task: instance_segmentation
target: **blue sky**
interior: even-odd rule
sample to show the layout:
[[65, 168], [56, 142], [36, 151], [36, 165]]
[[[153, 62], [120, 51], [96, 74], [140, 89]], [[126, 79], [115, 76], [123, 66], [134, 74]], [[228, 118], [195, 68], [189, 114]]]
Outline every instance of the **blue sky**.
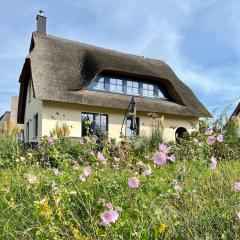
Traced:
[[[191, 87], [194, 92], [207, 108], [211, 111], [217, 108], [220, 112], [226, 105], [240, 97], [240, 5], [239, 0], [210, 0], [206, 1], [198, 0], [117, 0], [50, 0], [32, 1], [20, 0], [10, 0], [1, 2], [0, 27], [0, 115], [10, 108], [10, 100], [12, 95], [18, 95], [19, 84], [18, 79], [29, 48], [32, 31], [36, 29], [35, 15], [40, 9], [44, 10], [48, 18], [47, 23], [47, 33], [65, 38], [151, 58], [162, 59], [169, 64], [184, 83]], [[235, 103], [230, 111], [234, 109]]]

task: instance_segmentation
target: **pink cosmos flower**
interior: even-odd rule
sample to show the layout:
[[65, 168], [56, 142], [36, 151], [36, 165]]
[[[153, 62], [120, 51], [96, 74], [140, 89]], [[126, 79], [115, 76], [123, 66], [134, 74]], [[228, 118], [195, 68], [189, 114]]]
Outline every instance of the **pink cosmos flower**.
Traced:
[[52, 145], [54, 142], [52, 137], [48, 137], [48, 144]]
[[112, 203], [107, 203], [106, 206], [108, 209], [113, 209], [113, 207]]
[[234, 186], [234, 188], [238, 191], [240, 191], [240, 182], [236, 182]]
[[98, 160], [104, 164], [107, 164], [107, 161], [103, 154], [100, 152], [98, 152], [97, 156]]
[[216, 139], [214, 137], [210, 136], [208, 136], [207, 140], [208, 144], [210, 144], [211, 145], [215, 143]]
[[173, 162], [177, 161], [176, 160], [176, 159], [175, 155], [170, 155], [172, 156], [167, 157], [167, 160], [169, 160]]
[[118, 219], [119, 217], [119, 213], [115, 210], [111, 209], [109, 210], [104, 212], [101, 216], [101, 220], [102, 220], [100, 224], [101, 225], [105, 227], [107, 227], [111, 225], [111, 223], [115, 223]]
[[181, 184], [180, 183], [176, 183], [174, 187], [177, 192], [181, 192], [183, 188]]
[[210, 165], [211, 169], [215, 169], [217, 166], [217, 161], [215, 157], [213, 155], [211, 158], [211, 164]]
[[166, 146], [167, 145], [161, 144], [159, 144], [159, 148], [160, 152], [162, 152], [166, 154], [169, 153], [171, 148]]
[[216, 139], [217, 139], [218, 142], [223, 142], [223, 135], [221, 134], [219, 134]]
[[90, 175], [91, 171], [91, 167], [90, 166], [86, 166], [84, 169], [84, 173], [85, 177], [88, 177]]
[[160, 152], [156, 152], [153, 157], [152, 159], [154, 163], [158, 165], [158, 166], [162, 165], [166, 163], [167, 158], [165, 154], [166, 153]]
[[209, 136], [213, 133], [213, 129], [212, 128], [208, 128], [205, 133], [205, 136]]
[[146, 169], [143, 173], [144, 176], [147, 176], [151, 174], [152, 173], [152, 169], [151, 169], [150, 165], [146, 165]]
[[128, 183], [129, 187], [134, 188], [132, 189], [139, 187], [140, 181], [139, 179], [135, 177], [132, 177], [128, 179]]

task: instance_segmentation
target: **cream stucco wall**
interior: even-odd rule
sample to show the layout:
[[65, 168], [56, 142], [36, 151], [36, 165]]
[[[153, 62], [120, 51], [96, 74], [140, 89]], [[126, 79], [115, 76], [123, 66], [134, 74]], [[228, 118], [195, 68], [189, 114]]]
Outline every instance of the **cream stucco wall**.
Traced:
[[[70, 137], [78, 138], [81, 137], [81, 113], [84, 112], [97, 113], [108, 114], [108, 126], [109, 138], [115, 138], [116, 140], [120, 140], [120, 135], [121, 127], [125, 111], [117, 109], [106, 108], [100, 107], [96, 107], [84, 105], [63, 103], [57, 102], [43, 101], [42, 110], [42, 136], [49, 135], [51, 130], [55, 128], [56, 122], [66, 122], [70, 127]], [[194, 118], [190, 117], [184, 117], [168, 115], [165, 115], [165, 127], [163, 136], [165, 141], [175, 140], [175, 132], [178, 127], [185, 127], [188, 131], [192, 131]], [[140, 120], [140, 135], [150, 136], [151, 132], [151, 119], [146, 112], [137, 112], [137, 116]], [[125, 124], [122, 132], [125, 133]], [[41, 108], [41, 103], [38, 107], [39, 111]]]
[[[25, 140], [27, 143], [26, 136], [26, 123], [29, 122], [29, 142], [39, 142], [42, 135], [42, 101], [34, 97], [34, 92], [31, 78], [29, 81], [27, 95], [25, 111], [24, 122], [24, 130]], [[34, 132], [33, 119], [36, 114], [38, 114], [38, 136], [36, 137], [34, 136]], [[31, 97], [28, 96], [31, 94]]]

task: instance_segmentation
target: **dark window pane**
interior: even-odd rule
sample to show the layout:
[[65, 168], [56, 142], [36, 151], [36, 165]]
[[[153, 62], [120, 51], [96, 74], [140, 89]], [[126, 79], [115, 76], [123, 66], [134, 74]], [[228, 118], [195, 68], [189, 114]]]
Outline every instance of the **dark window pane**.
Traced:
[[86, 136], [95, 135], [99, 137], [103, 137], [107, 132], [108, 127], [107, 124], [107, 115], [103, 114], [87, 113], [82, 113], [82, 136]]

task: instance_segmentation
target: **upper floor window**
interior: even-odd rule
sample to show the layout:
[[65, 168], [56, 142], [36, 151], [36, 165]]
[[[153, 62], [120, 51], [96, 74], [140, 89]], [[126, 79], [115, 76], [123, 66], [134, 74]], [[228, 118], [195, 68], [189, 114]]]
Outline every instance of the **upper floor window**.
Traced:
[[127, 83], [127, 93], [129, 94], [138, 95], [139, 93], [139, 82], [135, 81], [128, 80], [126, 81]]
[[99, 79], [98, 77], [98, 81], [96, 87], [96, 88], [103, 89], [105, 88], [105, 84], [104, 77], [100, 77]]
[[152, 97], [154, 97], [154, 85], [146, 83], [143, 83], [143, 96]]
[[111, 91], [118, 92], [123, 92], [123, 80], [115, 78], [110, 78], [109, 90]]
[[87, 88], [87, 89], [94, 90], [98, 90], [110, 92], [115, 92], [124, 94], [129, 95], [134, 95], [155, 98], [169, 99], [168, 95], [166, 93], [162, 87], [157, 83], [152, 83], [152, 82], [141, 79], [133, 78], [131, 79], [120, 76], [105, 74], [107, 75], [101, 75], [96, 78]]

